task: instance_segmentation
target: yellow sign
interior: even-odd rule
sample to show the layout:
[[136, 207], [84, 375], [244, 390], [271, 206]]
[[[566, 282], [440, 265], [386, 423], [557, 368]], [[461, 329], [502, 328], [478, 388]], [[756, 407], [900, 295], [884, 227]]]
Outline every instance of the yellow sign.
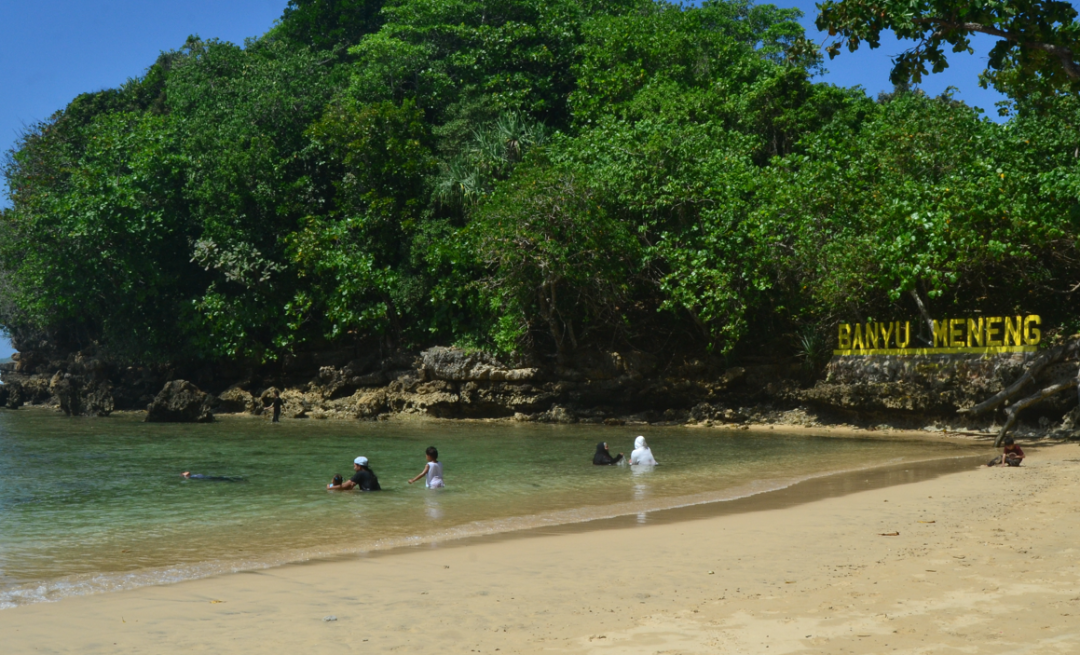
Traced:
[[870, 322], [863, 324], [839, 324], [838, 348], [833, 355], [913, 355], [969, 353], [980, 354], [1019, 352], [1034, 352], [1041, 339], [1041, 317], [1037, 315], [1009, 317], [953, 318], [933, 321], [933, 347], [911, 348], [911, 321], [886, 323]]

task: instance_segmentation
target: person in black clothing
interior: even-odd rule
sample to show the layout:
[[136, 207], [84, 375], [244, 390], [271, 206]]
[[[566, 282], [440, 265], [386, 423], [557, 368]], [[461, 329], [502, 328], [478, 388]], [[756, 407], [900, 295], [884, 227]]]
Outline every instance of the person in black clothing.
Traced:
[[185, 471], [181, 473], [181, 477], [186, 480], [198, 480], [220, 482], [242, 482], [245, 480], [241, 477], [231, 476], [213, 476]]
[[619, 453], [617, 457], [612, 457], [608, 450], [606, 442], [602, 442], [597, 445], [597, 449], [593, 459], [593, 464], [598, 466], [618, 464], [623, 458], [623, 454]]
[[340, 483], [335, 479], [332, 483], [327, 485], [327, 490], [348, 490], [356, 488], [362, 491], [377, 491], [382, 489], [375, 474], [369, 466], [367, 458], [361, 456], [354, 459], [354, 467], [355, 473], [353, 477]]
[[279, 422], [280, 415], [283, 402], [278, 391], [275, 390], [269, 405], [265, 406], [263, 410], [273, 408], [273, 413], [272, 422]]

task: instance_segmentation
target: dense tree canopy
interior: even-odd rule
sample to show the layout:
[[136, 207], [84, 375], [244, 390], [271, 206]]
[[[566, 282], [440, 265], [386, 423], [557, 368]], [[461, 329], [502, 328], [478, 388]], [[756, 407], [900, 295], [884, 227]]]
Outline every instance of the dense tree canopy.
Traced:
[[[791, 353], [794, 335], [827, 335], [838, 320], [917, 316], [916, 298], [936, 314], [1036, 312], [1069, 329], [1080, 327], [1067, 301], [1080, 285], [1080, 110], [1068, 71], [1014, 40], [991, 61], [995, 84], [1035, 79], [1044, 93], [1035, 112], [1021, 102], [1009, 123], [995, 124], [960, 102], [904, 89], [873, 100], [860, 91], [812, 82], [822, 55], [803, 38], [798, 11], [736, 0], [710, 0], [694, 8], [648, 0], [291, 0], [273, 30], [241, 46], [193, 37], [120, 88], [82, 96], [25, 134], [3, 164], [13, 206], [0, 214], [0, 324], [16, 335], [42, 335], [75, 346], [95, 341], [132, 360], [273, 360], [290, 352], [327, 347], [407, 347], [451, 342], [569, 366], [584, 349], [629, 347], [657, 353], [737, 353], [764, 346]], [[822, 18], [852, 43], [875, 42], [896, 4], [865, 20], [846, 2], [824, 4]], [[909, 62], [908, 73], [944, 62], [940, 44], [965, 44], [961, 31], [945, 31]], [[1032, 35], [1033, 23], [989, 2], [998, 29]], [[1042, 41], [1066, 47], [1075, 16], [1061, 9]], [[952, 3], [928, 3], [922, 12], [945, 12]]]

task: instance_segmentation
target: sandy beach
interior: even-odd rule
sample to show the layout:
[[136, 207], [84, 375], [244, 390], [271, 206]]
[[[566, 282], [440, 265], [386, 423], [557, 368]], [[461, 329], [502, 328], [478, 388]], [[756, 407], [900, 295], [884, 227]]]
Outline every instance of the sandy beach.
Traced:
[[287, 566], [140, 589], [72, 598], [0, 611], [0, 639], [5, 653], [352, 652], [554, 653], [1071, 653], [1080, 650], [1080, 453], [1075, 443], [1029, 448], [1024, 468], [972, 468], [933, 479], [755, 511], [652, 524], [519, 536]]

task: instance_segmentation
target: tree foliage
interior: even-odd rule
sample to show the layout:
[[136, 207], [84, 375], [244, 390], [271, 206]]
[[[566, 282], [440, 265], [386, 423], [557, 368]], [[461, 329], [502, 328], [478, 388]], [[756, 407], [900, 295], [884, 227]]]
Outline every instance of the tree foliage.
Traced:
[[820, 5], [817, 27], [838, 38], [826, 50], [834, 58], [844, 45], [853, 53], [864, 41], [871, 49], [879, 46], [882, 31], [892, 31], [899, 39], [916, 41], [915, 46], [897, 56], [891, 76], [895, 84], [918, 83], [929, 71], [940, 72], [948, 66], [946, 47], [953, 52], [972, 52], [971, 37], [975, 34], [985, 34], [999, 39], [989, 54], [988, 66], [979, 80], [983, 86], [991, 85], [1014, 99], [1080, 92], [1080, 25], [1076, 21], [1078, 13], [1071, 3], [1058, 0], [981, 0], [974, 2], [963, 0], [827, 0]]
[[[242, 46], [194, 37], [119, 88], [79, 96], [49, 119], [29, 129], [3, 164], [13, 207], [0, 213], [0, 324], [13, 333], [41, 335], [77, 346], [94, 340], [133, 360], [267, 361], [306, 349], [458, 343], [571, 366], [578, 353], [597, 348], [635, 348], [654, 352], [737, 353], [760, 347], [791, 349], [794, 335], [825, 334], [836, 321], [914, 314], [913, 293], [935, 313], [1033, 311], [1060, 323], [1077, 322], [1068, 302], [1080, 284], [1079, 107], [1067, 71], [1030, 42], [1068, 45], [1073, 15], [1053, 2], [1038, 18], [1016, 3], [967, 10], [957, 18], [1027, 35], [1005, 43], [992, 65], [994, 84], [1035, 91], [1005, 124], [994, 124], [948, 96], [933, 98], [903, 88], [880, 98], [812, 81], [822, 56], [802, 35], [798, 11], [739, 0], [711, 0], [695, 8], [648, 0], [387, 0], [292, 0], [271, 32]], [[898, 26], [900, 4], [845, 2], [824, 4], [822, 18], [854, 47]], [[944, 44], [966, 46], [965, 30], [925, 32], [921, 18], [959, 8], [935, 3], [915, 7], [906, 28], [926, 45], [902, 62], [900, 80], [945, 63]]]

